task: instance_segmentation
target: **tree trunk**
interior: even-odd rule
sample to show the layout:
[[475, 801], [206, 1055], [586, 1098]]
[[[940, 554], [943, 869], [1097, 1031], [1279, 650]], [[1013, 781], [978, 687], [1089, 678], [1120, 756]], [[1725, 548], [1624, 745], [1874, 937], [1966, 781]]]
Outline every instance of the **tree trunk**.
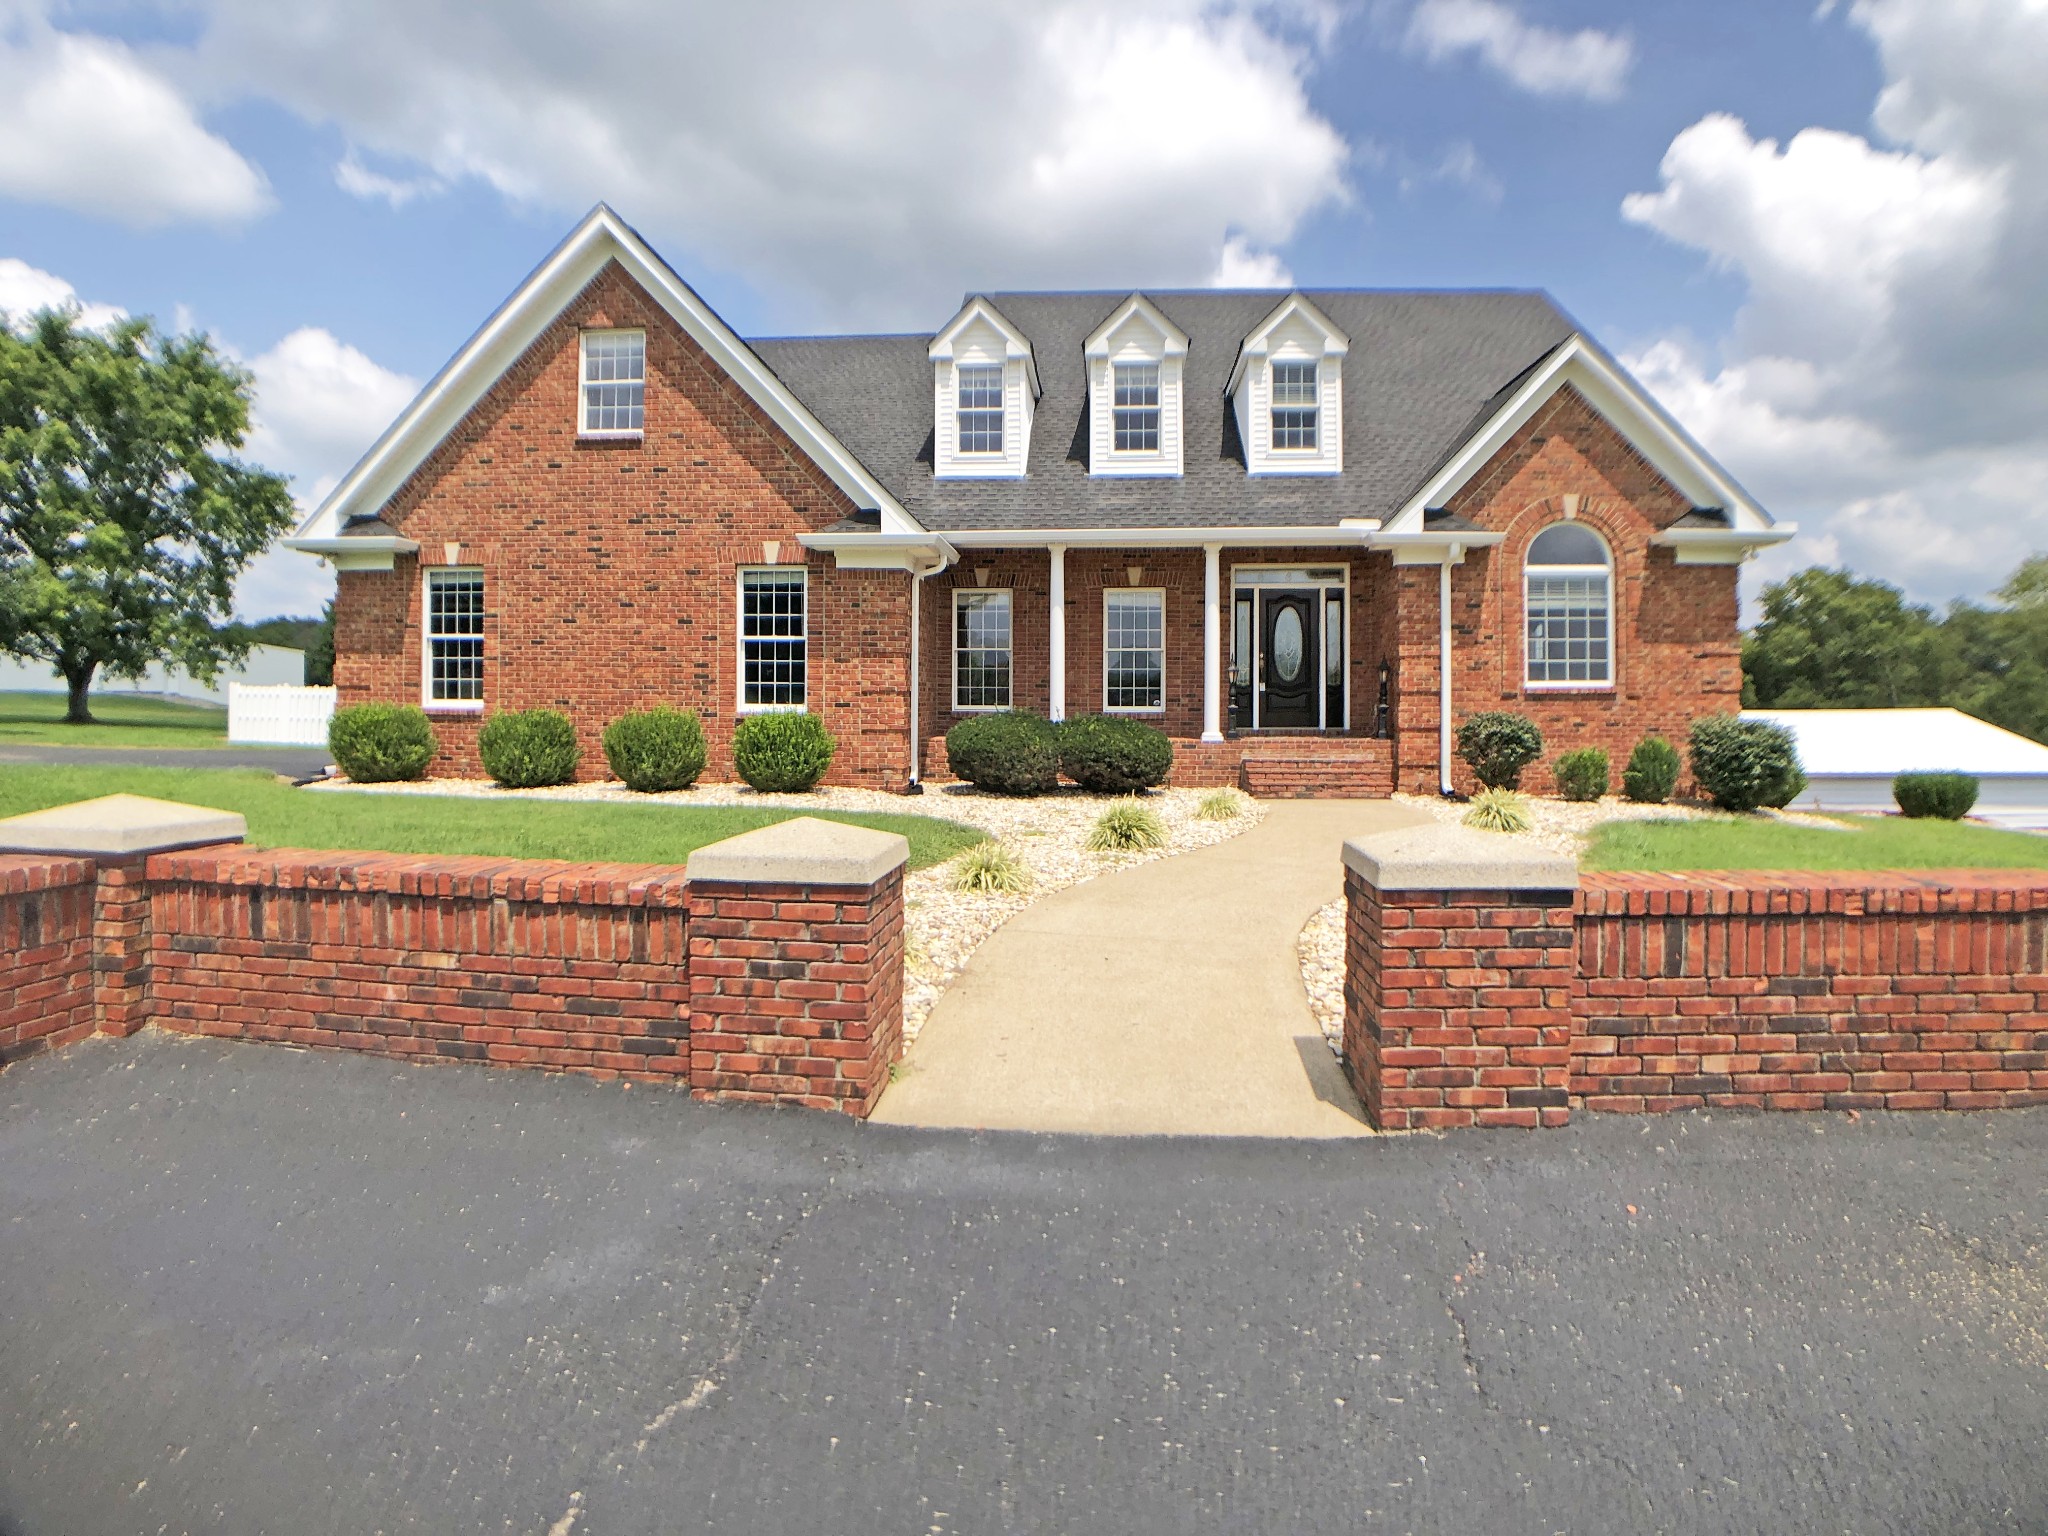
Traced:
[[68, 687], [68, 705], [66, 722], [73, 724], [92, 724], [94, 720], [89, 708], [89, 689], [97, 666], [96, 662], [87, 661], [81, 667], [67, 666], [63, 669]]

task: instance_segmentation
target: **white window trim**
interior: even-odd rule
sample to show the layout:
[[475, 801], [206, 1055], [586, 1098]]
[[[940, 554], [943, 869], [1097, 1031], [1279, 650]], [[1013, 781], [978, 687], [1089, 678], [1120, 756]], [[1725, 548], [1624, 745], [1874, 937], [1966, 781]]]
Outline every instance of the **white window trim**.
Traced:
[[[1609, 555], [1602, 565], [1561, 565], [1531, 566], [1525, 550], [1522, 562], [1522, 591], [1521, 638], [1523, 657], [1522, 689], [1526, 693], [1568, 693], [1611, 692], [1617, 688], [1617, 634], [1613, 551], [1610, 542], [1587, 524], [1578, 524], [1594, 535]], [[1535, 679], [1529, 674], [1532, 661], [1529, 638], [1530, 582], [1537, 573], [1544, 577], [1566, 577], [1601, 576], [1605, 585], [1607, 628], [1606, 676], [1600, 679], [1574, 680]], [[1537, 538], [1557, 523], [1551, 523], [1538, 531]]]
[[[1288, 357], [1268, 358], [1266, 411], [1267, 451], [1277, 460], [1319, 461], [1327, 457], [1323, 438], [1325, 377], [1322, 358]], [[1280, 447], [1273, 443], [1275, 413], [1280, 410], [1309, 410], [1315, 417], [1316, 445], [1312, 447]], [[1306, 407], [1298, 404], [1280, 405], [1277, 401], [1277, 381], [1275, 370], [1282, 365], [1307, 365], [1312, 371], [1313, 393], [1311, 402]]]
[[[426, 713], [475, 714], [483, 712], [486, 700], [437, 699], [433, 695], [433, 645], [431, 593], [437, 578], [474, 577], [484, 581], [485, 573], [481, 566], [423, 566], [420, 592], [421, 678], [421, 707]], [[487, 649], [484, 658], [487, 668], [489, 659]], [[484, 588], [488, 599], [488, 581]], [[489, 673], [486, 669], [485, 677], [488, 684]]]
[[[950, 658], [950, 699], [952, 711], [959, 714], [999, 713], [1015, 708], [1016, 688], [1016, 612], [1013, 592], [1006, 588], [959, 587], [953, 589], [950, 611], [951, 631], [949, 646]], [[1002, 595], [1010, 611], [1010, 642], [1008, 647], [1010, 663], [1010, 701], [1000, 704], [963, 704], [960, 699], [960, 661], [959, 614], [963, 597]]]
[[[1156, 461], [1164, 457], [1167, 438], [1166, 405], [1168, 389], [1164, 359], [1116, 357], [1109, 361], [1108, 399], [1110, 408], [1109, 446], [1112, 457], [1125, 462]], [[1116, 414], [1119, 409], [1139, 410], [1150, 409], [1155, 416], [1154, 431], [1156, 445], [1149, 448], [1120, 448], [1116, 446]], [[1119, 371], [1146, 368], [1152, 369], [1155, 404], [1150, 407], [1119, 407], [1116, 403]]]
[[[1163, 587], [1107, 587], [1103, 588], [1101, 689], [1102, 707], [1104, 714], [1163, 716], [1166, 712], [1167, 689], [1165, 676], [1168, 639], [1166, 591]], [[1110, 655], [1108, 609], [1112, 598], [1153, 595], [1158, 601], [1161, 623], [1159, 648], [1161, 685], [1160, 703], [1156, 706], [1110, 705], [1109, 700], [1109, 661]]]
[[[809, 599], [809, 569], [805, 566], [792, 565], [743, 565], [736, 568], [734, 580], [735, 622], [735, 694], [737, 714], [807, 713], [811, 679], [810, 649], [812, 606]], [[804, 620], [803, 635], [805, 670], [804, 702], [795, 704], [756, 704], [746, 702], [746, 640], [745, 593], [748, 574], [795, 574], [801, 578], [804, 595]]]
[[[1266, 585], [1313, 587], [1341, 593], [1344, 611], [1343, 636], [1344, 709], [1342, 721], [1334, 726], [1324, 719], [1318, 730], [1350, 732], [1355, 708], [1353, 680], [1353, 634], [1357, 617], [1352, 598], [1353, 565], [1347, 560], [1341, 567], [1342, 576], [1312, 576], [1310, 572], [1323, 567], [1298, 567], [1255, 562], [1233, 565], [1230, 570], [1230, 604], [1234, 616], [1236, 601]], [[1256, 732], [1265, 728], [1259, 718], [1259, 690], [1255, 680], [1259, 662], [1259, 619], [1254, 595], [1253, 644], [1252, 724], [1245, 729]], [[1326, 685], [1318, 717], [1327, 713], [1327, 691]], [[1260, 581], [1261, 574], [1277, 578], [1271, 581]]]
[[[1004, 361], [955, 362], [952, 366], [954, 409], [954, 452], [961, 459], [977, 462], [1000, 463], [1007, 457], [1011, 430], [1008, 405], [1009, 383], [1009, 368]], [[959, 446], [961, 436], [960, 417], [968, 410], [960, 403], [963, 387], [960, 374], [969, 369], [983, 369], [995, 372], [998, 403], [993, 412], [998, 418], [1001, 444], [993, 449], [969, 449]], [[975, 407], [975, 411], [987, 411], [987, 407]]]
[[[637, 327], [601, 327], [579, 331], [578, 386], [576, 397], [576, 435], [580, 440], [643, 440], [645, 435], [646, 385], [647, 377], [646, 338], [644, 329]], [[589, 339], [594, 336], [606, 337], [638, 334], [642, 341], [642, 428], [598, 430], [587, 428], [587, 392], [590, 382], [587, 371], [587, 349]]]

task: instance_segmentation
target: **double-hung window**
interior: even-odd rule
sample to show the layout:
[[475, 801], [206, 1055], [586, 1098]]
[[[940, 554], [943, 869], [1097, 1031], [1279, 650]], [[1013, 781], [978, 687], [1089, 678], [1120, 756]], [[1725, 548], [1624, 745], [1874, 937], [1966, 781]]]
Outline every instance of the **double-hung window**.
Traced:
[[427, 571], [425, 593], [425, 656], [424, 703], [430, 707], [481, 709], [483, 700], [484, 654], [484, 576], [480, 570], [445, 568]]
[[970, 589], [954, 592], [954, 706], [955, 710], [1009, 709], [1012, 696], [1012, 593], [1007, 590]]
[[1547, 528], [1531, 542], [1525, 564], [1526, 681], [1533, 686], [1570, 687], [1605, 687], [1613, 682], [1613, 660], [1611, 644], [1612, 568], [1610, 552], [1600, 536], [1579, 522], [1562, 522]]
[[1003, 367], [999, 364], [962, 364], [957, 367], [957, 415], [958, 451], [962, 453], [999, 454], [1003, 453]]
[[644, 430], [645, 332], [638, 330], [584, 331], [581, 342], [581, 413], [579, 433], [587, 437], [639, 437]]
[[806, 702], [807, 630], [807, 572], [799, 566], [741, 570], [740, 577], [740, 653], [741, 679], [740, 708], [744, 711], [802, 710]]
[[1113, 364], [1113, 450], [1119, 452], [1158, 452], [1160, 448], [1160, 366], [1155, 363], [1119, 363]]
[[1105, 710], [1113, 712], [1158, 712], [1164, 709], [1163, 655], [1164, 651], [1164, 594], [1162, 590], [1112, 589], [1104, 593]]
[[1272, 363], [1271, 446], [1276, 451], [1315, 451], [1318, 446], [1318, 391], [1316, 362], [1281, 361]]

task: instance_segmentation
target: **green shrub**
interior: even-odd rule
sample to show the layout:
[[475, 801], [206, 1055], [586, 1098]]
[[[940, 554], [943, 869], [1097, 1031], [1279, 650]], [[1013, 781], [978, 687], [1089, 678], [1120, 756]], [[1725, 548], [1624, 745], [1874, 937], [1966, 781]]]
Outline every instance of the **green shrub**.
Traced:
[[1980, 785], [1977, 776], [1961, 772], [1909, 772], [1897, 775], [1893, 781], [1893, 796], [1900, 810], [1907, 817], [1959, 820], [1968, 814], [1977, 801]]
[[340, 708], [329, 721], [328, 746], [342, 772], [353, 782], [367, 783], [418, 780], [437, 751], [437, 738], [425, 713], [419, 707], [369, 703]]
[[1583, 802], [1597, 801], [1607, 793], [1610, 787], [1610, 761], [1605, 749], [1589, 747], [1565, 753], [1557, 760], [1554, 770], [1560, 794], [1565, 800]]
[[1544, 742], [1539, 728], [1528, 717], [1504, 711], [1484, 711], [1469, 717], [1458, 729], [1458, 752], [1485, 788], [1518, 788], [1522, 770], [1541, 756]]
[[1783, 807], [1804, 788], [1805, 781], [1792, 735], [1786, 728], [1773, 722], [1724, 715], [1701, 718], [1692, 724], [1690, 764], [1694, 779], [1718, 807], [1735, 812], [1751, 812], [1762, 806]]
[[1675, 789], [1681, 768], [1681, 760], [1677, 749], [1663, 736], [1652, 734], [1644, 737], [1633, 750], [1623, 773], [1623, 787], [1626, 797], [1634, 803], [1666, 804]]
[[953, 860], [952, 882], [954, 889], [985, 894], [1018, 894], [1029, 889], [1031, 882], [1029, 871], [1009, 848], [999, 841], [991, 839], [971, 846]]
[[1072, 716], [1056, 728], [1062, 772], [1081, 787], [1099, 793], [1128, 794], [1158, 786], [1166, 779], [1173, 763], [1173, 745], [1165, 732], [1137, 720], [1102, 714]]
[[1493, 788], [1476, 795], [1462, 819], [1463, 825], [1481, 830], [1504, 833], [1517, 833], [1529, 830], [1531, 822], [1523, 797], [1513, 789]]
[[734, 730], [733, 748], [736, 770], [751, 787], [762, 792], [804, 792], [813, 789], [828, 771], [836, 751], [836, 740], [818, 716], [805, 712], [776, 712], [741, 716]]
[[1195, 814], [1198, 819], [1208, 821], [1225, 821], [1234, 819], [1243, 814], [1245, 808], [1244, 797], [1239, 791], [1229, 788], [1218, 788], [1204, 794], [1198, 804]]
[[1163, 847], [1167, 841], [1167, 829], [1157, 812], [1131, 798], [1109, 807], [1095, 821], [1085, 839], [1085, 847], [1092, 851], [1103, 852], [1135, 851]]
[[478, 737], [478, 753], [487, 774], [502, 787], [518, 789], [564, 784], [572, 780], [582, 755], [570, 717], [557, 710], [538, 708], [521, 711], [502, 711], [485, 720]]
[[691, 787], [702, 773], [708, 759], [705, 739], [696, 712], [665, 707], [625, 714], [610, 724], [603, 733], [602, 746], [612, 773], [631, 790], [644, 793], [662, 792]]
[[990, 792], [1013, 795], [1037, 795], [1058, 788], [1060, 753], [1058, 730], [1048, 720], [1029, 711], [1013, 710], [974, 716], [953, 727], [945, 737], [950, 771], [957, 777]]

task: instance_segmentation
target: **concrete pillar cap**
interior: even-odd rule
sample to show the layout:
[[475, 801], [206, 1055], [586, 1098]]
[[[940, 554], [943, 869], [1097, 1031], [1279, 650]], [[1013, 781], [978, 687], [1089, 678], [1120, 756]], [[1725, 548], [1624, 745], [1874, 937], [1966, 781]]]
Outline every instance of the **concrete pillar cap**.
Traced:
[[795, 817], [697, 849], [687, 858], [687, 877], [692, 882], [703, 881], [855, 886], [872, 885], [908, 862], [908, 840], [899, 834], [810, 817]]
[[1577, 888], [1580, 874], [1572, 856], [1516, 837], [1448, 824], [1434, 824], [1397, 829], [1345, 841], [1343, 862], [1369, 884], [1380, 890], [1561, 890]]
[[240, 814], [123, 793], [44, 809], [0, 820], [0, 851], [107, 856], [130, 856], [205, 845], [244, 841], [247, 821]]

